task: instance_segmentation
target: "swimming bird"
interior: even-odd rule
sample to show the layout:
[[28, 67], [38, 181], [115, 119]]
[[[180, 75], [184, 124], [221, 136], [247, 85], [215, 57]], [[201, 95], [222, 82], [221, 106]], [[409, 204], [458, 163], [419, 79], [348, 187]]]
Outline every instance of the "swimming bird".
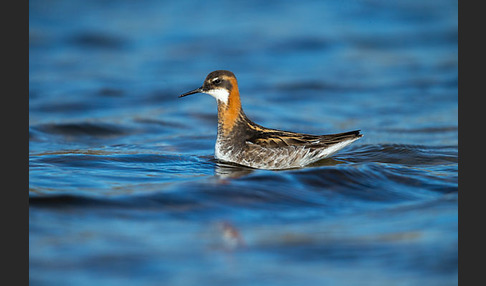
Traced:
[[257, 169], [284, 169], [299, 168], [330, 156], [363, 136], [359, 130], [341, 133], [324, 135], [313, 135], [266, 128], [251, 121], [245, 114], [241, 105], [240, 96], [236, 77], [231, 71], [223, 70], [217, 70], [208, 74], [201, 87], [182, 94], [178, 97], [184, 97], [188, 95], [199, 93], [209, 94], [217, 100], [218, 118], [217, 138], [215, 146], [215, 156], [218, 160], [235, 163]]

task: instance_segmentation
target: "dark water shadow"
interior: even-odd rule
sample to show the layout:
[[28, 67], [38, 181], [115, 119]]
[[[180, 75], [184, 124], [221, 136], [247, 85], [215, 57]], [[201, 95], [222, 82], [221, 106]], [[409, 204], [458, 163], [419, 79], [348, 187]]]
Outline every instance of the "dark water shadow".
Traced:
[[457, 146], [431, 146], [421, 145], [399, 144], [364, 144], [359, 146], [359, 148], [355, 148], [347, 152], [346, 161], [358, 163], [371, 162], [398, 164], [409, 166], [417, 166], [455, 164], [458, 164], [458, 153]]
[[104, 137], [108, 137], [125, 135], [129, 132], [127, 128], [116, 125], [104, 123], [80, 122], [76, 123], [42, 124], [30, 128], [47, 134], [67, 136], [81, 136]]

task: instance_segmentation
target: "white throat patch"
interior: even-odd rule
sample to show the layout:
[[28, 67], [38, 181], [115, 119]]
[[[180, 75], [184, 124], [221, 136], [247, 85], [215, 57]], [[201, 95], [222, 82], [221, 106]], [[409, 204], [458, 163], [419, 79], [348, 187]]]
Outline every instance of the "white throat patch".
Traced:
[[219, 101], [221, 101], [226, 104], [228, 103], [229, 93], [226, 89], [213, 89], [206, 92], [205, 93], [210, 95], [212, 96]]

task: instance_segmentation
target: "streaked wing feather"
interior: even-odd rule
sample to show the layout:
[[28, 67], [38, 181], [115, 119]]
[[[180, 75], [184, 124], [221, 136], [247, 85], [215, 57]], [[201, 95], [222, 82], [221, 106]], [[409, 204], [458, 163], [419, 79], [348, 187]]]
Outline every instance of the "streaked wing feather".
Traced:
[[314, 148], [321, 148], [348, 140], [361, 137], [359, 130], [348, 132], [324, 135], [313, 135], [275, 130], [265, 130], [265, 132], [260, 132], [251, 138], [247, 139], [247, 142], [269, 148], [278, 148], [290, 146], [296, 146]]

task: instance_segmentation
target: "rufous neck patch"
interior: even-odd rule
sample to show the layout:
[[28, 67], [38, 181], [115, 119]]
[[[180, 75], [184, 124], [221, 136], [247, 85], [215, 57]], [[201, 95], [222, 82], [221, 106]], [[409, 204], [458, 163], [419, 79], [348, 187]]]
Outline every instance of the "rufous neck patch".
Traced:
[[237, 84], [236, 79], [230, 79], [232, 86], [233, 86], [228, 99], [228, 103], [226, 104], [222, 102], [218, 102], [218, 123], [222, 126], [222, 130], [226, 135], [232, 130], [235, 124], [239, 117], [241, 110], [241, 104], [239, 92]]

